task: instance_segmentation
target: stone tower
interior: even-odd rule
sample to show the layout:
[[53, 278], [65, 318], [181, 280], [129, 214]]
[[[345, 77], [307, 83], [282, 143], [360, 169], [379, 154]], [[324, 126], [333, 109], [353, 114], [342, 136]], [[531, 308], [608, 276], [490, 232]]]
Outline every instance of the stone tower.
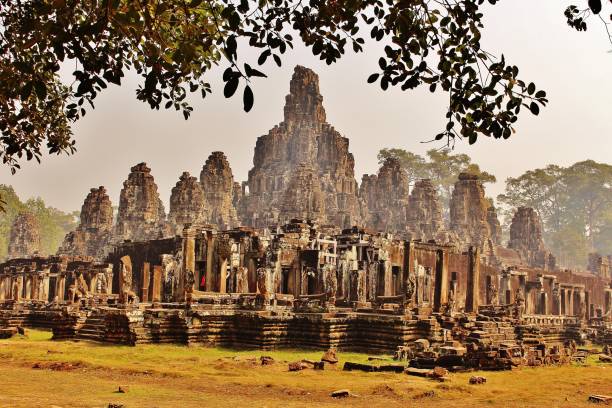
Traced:
[[482, 249], [488, 243], [491, 238], [491, 233], [489, 223], [489, 212], [490, 202], [485, 197], [484, 188], [477, 175], [466, 173], [461, 173], [458, 180], [455, 184], [450, 203], [450, 230], [455, 233], [459, 240], [459, 245], [464, 249], [472, 245]]
[[8, 256], [9, 259], [30, 257], [39, 252], [41, 248], [40, 239], [40, 227], [37, 219], [31, 212], [21, 212], [15, 219], [12, 224], [9, 237]]
[[80, 216], [80, 223], [75, 230], [67, 234], [57, 254], [72, 255], [80, 255], [91, 256], [97, 259], [102, 259], [108, 252], [112, 237], [113, 219], [113, 213], [112, 204], [104, 186], [97, 188], [92, 188], [86, 198], [82, 206]]
[[[294, 174], [299, 165], [301, 174], [317, 174], [325, 210], [318, 221], [343, 226], [348, 226], [362, 222], [362, 212], [358, 194], [357, 182], [354, 177], [354, 157], [348, 150], [349, 141], [328, 124], [322, 102], [323, 98], [320, 93], [318, 75], [311, 70], [298, 65], [294, 71], [284, 109], [284, 120], [266, 135], [258, 138], [256, 142], [253, 167], [249, 172], [247, 186], [248, 190], [240, 202], [239, 213], [242, 223], [255, 227], [264, 227], [303, 213], [298, 204], [300, 200], [293, 191], [289, 189], [289, 185], [295, 186]], [[309, 185], [299, 186], [299, 191], [306, 191]], [[314, 195], [319, 194], [313, 191], [307, 194]], [[291, 202], [297, 203], [293, 208]]]
[[206, 161], [200, 174], [200, 182], [204, 195], [206, 208], [210, 211], [207, 218], [208, 223], [215, 225], [221, 229], [229, 229], [237, 226], [239, 222], [234, 204], [234, 180], [232, 171], [229, 163], [224, 153], [217, 150], [211, 154]]
[[555, 260], [544, 244], [542, 233], [542, 223], [540, 217], [533, 208], [527, 207], [519, 207], [513, 217], [510, 228], [510, 238], [508, 247], [517, 251], [520, 256], [522, 261], [531, 266], [550, 270], [555, 268]]
[[115, 228], [115, 241], [131, 240], [136, 241], [143, 241], [168, 236], [169, 232], [165, 219], [165, 211], [159, 195], [157, 186], [151, 173], [151, 169], [144, 162], [132, 167], [128, 178], [124, 183], [121, 192], [117, 220], [117, 224]]
[[399, 161], [393, 158], [388, 158], [383, 164], [379, 170], [377, 175], [363, 175], [362, 182], [360, 188], [360, 196], [366, 203], [369, 215], [367, 223], [366, 221], [367, 226], [378, 231], [401, 233], [406, 231], [407, 221], [407, 212], [409, 200], [409, 182], [407, 174], [404, 172]]
[[445, 241], [447, 237], [443, 236], [445, 228], [442, 213], [442, 206], [435, 188], [430, 179], [422, 179], [415, 183], [409, 198], [407, 217], [407, 228], [410, 233], [412, 239], [419, 239], [423, 241], [435, 240], [438, 241]]
[[168, 216], [169, 223], [175, 235], [181, 235], [185, 224], [202, 224], [206, 222], [209, 213], [205, 201], [204, 193], [201, 186], [196, 177], [192, 177], [188, 172], [184, 172], [172, 190], [170, 200], [170, 208]]

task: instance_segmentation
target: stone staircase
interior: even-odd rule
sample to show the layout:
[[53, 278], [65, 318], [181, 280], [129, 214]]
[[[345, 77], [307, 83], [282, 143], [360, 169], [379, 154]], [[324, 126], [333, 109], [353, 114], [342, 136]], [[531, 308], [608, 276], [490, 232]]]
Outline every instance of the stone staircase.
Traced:
[[80, 318], [77, 324], [76, 338], [83, 340], [100, 341], [104, 341], [106, 330], [106, 321], [105, 316], [99, 313], [92, 311], [85, 316]]

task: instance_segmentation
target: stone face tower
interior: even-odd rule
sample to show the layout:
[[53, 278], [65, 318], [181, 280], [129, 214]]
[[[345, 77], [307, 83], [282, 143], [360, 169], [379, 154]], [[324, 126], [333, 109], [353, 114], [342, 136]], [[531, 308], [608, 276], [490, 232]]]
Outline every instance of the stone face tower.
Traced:
[[461, 173], [458, 180], [455, 184], [450, 203], [450, 230], [455, 233], [463, 247], [471, 245], [482, 249], [488, 242], [491, 237], [491, 233], [489, 223], [489, 211], [490, 203], [485, 197], [484, 188], [478, 177], [478, 176], [466, 173]]
[[121, 190], [117, 221], [115, 229], [115, 241], [129, 240], [138, 241], [154, 239], [168, 235], [169, 233], [165, 219], [165, 211], [159, 196], [157, 186], [151, 173], [151, 169], [143, 162], [133, 167]]
[[236, 227], [238, 223], [238, 219], [234, 203], [234, 187], [235, 189], [233, 174], [229, 163], [224, 153], [216, 151], [209, 156], [200, 174], [200, 182], [203, 192], [206, 206], [209, 211], [207, 221], [221, 229], [227, 229]]
[[67, 234], [57, 254], [74, 255], [82, 255], [91, 256], [98, 259], [102, 259], [108, 252], [112, 237], [113, 219], [113, 213], [112, 204], [104, 186], [97, 188], [92, 188], [86, 198], [82, 206], [80, 216], [80, 223], [76, 230]]
[[400, 162], [397, 159], [389, 158], [383, 164], [379, 170], [377, 175], [364, 175], [360, 189], [360, 196], [365, 202], [368, 208], [369, 216], [366, 223], [368, 227], [372, 228], [378, 231], [393, 232], [399, 233], [406, 231], [407, 223], [407, 214], [409, 199], [409, 182], [407, 174], [402, 170]]
[[11, 227], [9, 240], [8, 255], [9, 259], [18, 258], [23, 258], [32, 256], [40, 251], [40, 227], [38, 221], [32, 213], [28, 212], [21, 212], [15, 219]]
[[[273, 128], [267, 135], [259, 137], [256, 143], [253, 166], [249, 173], [247, 185], [248, 193], [240, 200], [239, 213], [242, 223], [255, 227], [262, 227], [276, 223], [281, 219], [288, 219], [302, 215], [304, 209], [299, 207], [299, 198], [288, 188], [290, 184], [295, 187], [293, 176], [300, 165], [302, 175], [307, 171], [314, 176], [306, 179], [317, 177], [326, 210], [320, 217], [319, 222], [348, 226], [362, 222], [361, 207], [358, 196], [357, 182], [354, 177], [354, 157], [348, 152], [349, 141], [327, 123], [320, 93], [318, 75], [311, 70], [297, 65], [290, 83], [290, 92], [286, 99], [283, 122]], [[308, 184], [298, 188], [302, 192], [308, 189]], [[295, 208], [289, 203], [296, 202]]]
[[170, 200], [170, 207], [168, 220], [175, 235], [181, 235], [185, 224], [203, 224], [208, 219], [208, 209], [205, 202], [204, 193], [201, 186], [196, 177], [192, 177], [188, 172], [184, 172], [172, 190]]
[[419, 239], [423, 241], [435, 240], [438, 241], [445, 241], [445, 227], [442, 214], [442, 207], [436, 190], [430, 179], [423, 179], [416, 182], [410, 195], [407, 216], [408, 229], [412, 239]]
[[540, 218], [534, 209], [529, 207], [519, 207], [514, 216], [510, 228], [510, 239], [508, 244], [509, 248], [516, 250], [519, 254], [522, 260], [532, 267], [537, 267], [545, 269], [555, 269], [555, 259], [547, 249], [544, 243], [542, 233], [542, 223]]

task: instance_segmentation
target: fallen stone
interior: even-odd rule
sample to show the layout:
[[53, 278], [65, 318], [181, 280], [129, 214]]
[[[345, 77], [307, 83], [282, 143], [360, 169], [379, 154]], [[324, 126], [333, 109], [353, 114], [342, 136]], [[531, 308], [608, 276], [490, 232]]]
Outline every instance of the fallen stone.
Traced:
[[346, 371], [350, 371], [355, 370], [367, 372], [374, 372], [379, 371], [379, 367], [371, 365], [358, 363], [346, 362], [345, 363], [342, 370]]
[[604, 404], [609, 405], [607, 404], [612, 404], [612, 396], [600, 395], [590, 395], [588, 399], [589, 402], [593, 403]]
[[324, 370], [325, 366], [325, 362], [323, 361], [319, 361], [321, 362], [315, 362], [313, 368], [316, 370]]
[[442, 367], [435, 367], [432, 371], [432, 375], [430, 375], [434, 378], [440, 378], [445, 377], [449, 374], [448, 370]]
[[122, 404], [119, 404], [109, 403], [107, 408], [123, 408], [126, 407]]
[[331, 348], [325, 352], [320, 360], [331, 364], [335, 364], [339, 362], [338, 361], [336, 349]]
[[600, 354], [599, 357], [599, 361], [601, 362], [608, 363], [612, 363], [612, 356], [607, 355], [603, 354]]
[[433, 373], [433, 369], [423, 369], [411, 367], [407, 367], [404, 371], [407, 375], [409, 375], [421, 377], [431, 377]]
[[17, 329], [13, 327], [10, 327], [6, 328], [0, 328], [0, 339], [8, 339], [12, 337], [17, 334]]
[[351, 396], [350, 390], [346, 389], [340, 389], [342, 390], [337, 390], [332, 392], [330, 395], [331, 397], [336, 398], [343, 398]]
[[487, 379], [485, 377], [479, 376], [471, 376], [469, 380], [469, 384], [482, 384], [486, 383]]
[[125, 393], [129, 392], [129, 387], [127, 386], [119, 386], [117, 391], [115, 392], [120, 393]]
[[27, 330], [24, 327], [18, 326], [17, 329], [18, 334], [23, 336], [27, 336], [28, 334]]
[[309, 368], [307, 364], [300, 361], [299, 362], [295, 362], [289, 363], [288, 368], [288, 369], [290, 372], [299, 371]]
[[275, 363], [274, 359], [272, 357], [268, 356], [262, 356], [260, 357], [261, 365], [271, 365]]
[[429, 391], [427, 391], [420, 394], [415, 395], [413, 398], [414, 399], [431, 398], [436, 396], [435, 391], [431, 390]]

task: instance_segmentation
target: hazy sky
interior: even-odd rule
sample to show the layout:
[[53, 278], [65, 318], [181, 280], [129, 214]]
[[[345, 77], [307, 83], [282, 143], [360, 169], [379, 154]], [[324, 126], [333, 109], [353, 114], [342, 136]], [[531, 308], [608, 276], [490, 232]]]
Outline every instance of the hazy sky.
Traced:
[[[74, 156], [44, 157], [43, 164], [28, 163], [13, 177], [6, 168], [0, 175], [0, 183], [12, 184], [22, 199], [40, 195], [48, 204], [67, 211], [79, 209], [90, 187], [106, 185], [114, 205], [118, 204], [119, 192], [131, 166], [145, 160], [151, 168], [167, 211], [170, 191], [184, 170], [197, 176], [209, 154], [216, 150], [225, 151], [237, 181], [246, 180], [250, 168], [256, 139], [282, 120], [284, 100], [294, 65], [300, 64], [314, 69], [319, 75], [328, 121], [342, 134], [350, 139], [350, 150], [355, 156], [357, 181], [365, 173], [375, 173], [378, 167], [375, 153], [384, 146], [402, 148], [421, 154], [438, 145], [420, 143], [432, 138], [444, 125], [445, 94], [430, 94], [425, 88], [406, 92], [394, 88], [384, 92], [377, 86], [365, 83], [369, 74], [376, 71], [381, 45], [374, 43], [359, 54], [348, 53], [338, 64], [327, 66], [311, 55], [310, 51], [299, 47], [285, 57], [282, 69], [269, 62], [263, 69], [270, 77], [254, 82], [255, 105], [250, 113], [243, 113], [241, 96], [228, 100], [223, 99], [220, 72], [210, 78], [214, 94], [203, 100], [193, 100], [194, 112], [188, 122], [176, 111], [153, 111], [134, 98], [135, 81], [131, 78], [120, 88], [114, 86], [96, 100], [96, 109], [89, 112], [74, 128], [78, 151]], [[527, 170], [553, 163], [567, 165], [586, 159], [610, 163], [612, 148], [611, 94], [612, 90], [612, 54], [601, 22], [592, 20], [587, 33], [574, 32], [566, 25], [562, 10], [573, 1], [543, 0], [505, 0], [486, 9], [485, 48], [497, 55], [504, 53], [508, 62], [520, 66], [522, 79], [534, 82], [548, 93], [550, 104], [537, 118], [526, 112], [519, 117], [516, 134], [507, 141], [482, 138], [471, 147], [465, 142], [456, 144], [455, 152], [469, 154], [480, 167], [497, 175], [498, 185], [489, 186], [487, 193], [494, 196], [503, 191], [505, 178], [518, 176]], [[242, 56], [253, 62], [257, 57], [243, 50]]]

